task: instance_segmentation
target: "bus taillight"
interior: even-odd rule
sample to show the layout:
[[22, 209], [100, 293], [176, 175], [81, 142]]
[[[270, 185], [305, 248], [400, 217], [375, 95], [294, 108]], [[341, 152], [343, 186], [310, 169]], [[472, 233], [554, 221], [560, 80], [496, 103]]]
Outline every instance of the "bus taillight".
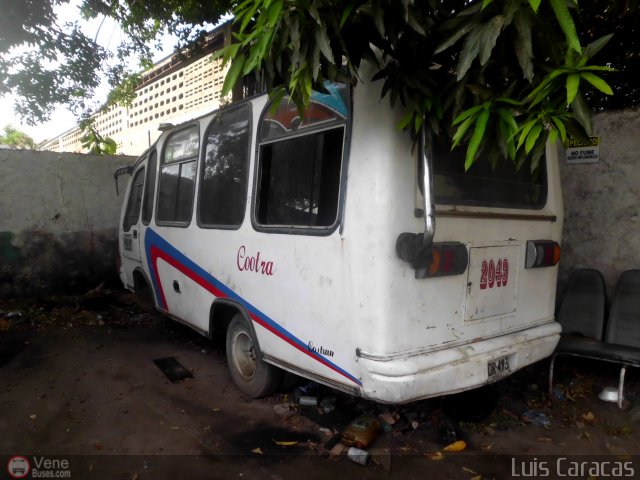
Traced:
[[462, 274], [466, 271], [468, 264], [468, 253], [465, 245], [457, 242], [437, 242], [432, 244], [431, 253], [431, 262], [427, 269], [427, 277], [432, 277], [454, 275]]
[[525, 269], [554, 266], [559, 262], [561, 249], [560, 246], [557, 242], [549, 240], [528, 240], [526, 248]]

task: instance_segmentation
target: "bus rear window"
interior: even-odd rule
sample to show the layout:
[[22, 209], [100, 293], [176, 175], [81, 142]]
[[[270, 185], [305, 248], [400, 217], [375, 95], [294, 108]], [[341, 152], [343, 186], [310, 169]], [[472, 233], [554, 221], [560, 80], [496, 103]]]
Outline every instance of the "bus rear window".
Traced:
[[494, 170], [487, 158], [478, 158], [472, 167], [466, 172], [464, 171], [465, 149], [460, 147], [452, 151], [435, 140], [433, 146], [433, 188], [436, 203], [461, 205], [529, 209], [540, 209], [546, 204], [547, 184], [546, 166], [543, 158], [537, 171], [532, 173], [527, 163], [517, 170], [511, 161], [499, 161]]

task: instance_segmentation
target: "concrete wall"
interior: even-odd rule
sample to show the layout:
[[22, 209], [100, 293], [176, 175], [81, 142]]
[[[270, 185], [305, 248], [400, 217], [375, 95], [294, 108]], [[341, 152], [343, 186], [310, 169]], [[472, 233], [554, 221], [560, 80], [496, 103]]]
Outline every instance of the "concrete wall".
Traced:
[[[9, 150], [0, 150], [0, 296], [49, 291], [83, 290], [95, 287], [105, 276], [113, 273], [117, 240], [117, 225], [126, 179], [122, 177], [120, 198], [116, 196], [113, 172], [119, 167], [133, 162], [134, 157], [104, 157], [87, 155]], [[597, 268], [603, 273], [611, 295], [620, 272], [630, 268], [640, 268], [640, 110], [595, 115], [595, 132], [601, 139], [599, 163], [567, 165], [564, 159], [560, 161], [564, 193], [565, 218], [559, 279], [561, 291], [570, 273], [577, 268]]]
[[116, 196], [113, 174], [118, 167], [132, 163], [135, 157], [116, 157], [17, 150], [0, 150], [0, 296], [55, 292], [85, 291], [95, 287], [106, 277], [114, 275], [117, 246], [117, 228], [123, 192], [128, 176], [120, 179], [120, 197]]
[[620, 273], [626, 269], [640, 268], [640, 110], [599, 114], [594, 117], [594, 134], [600, 136], [600, 160], [593, 164], [567, 164], [563, 158], [561, 164], [565, 209], [565, 215], [559, 285], [563, 286], [569, 274], [577, 268], [596, 268], [602, 272], [611, 296]]

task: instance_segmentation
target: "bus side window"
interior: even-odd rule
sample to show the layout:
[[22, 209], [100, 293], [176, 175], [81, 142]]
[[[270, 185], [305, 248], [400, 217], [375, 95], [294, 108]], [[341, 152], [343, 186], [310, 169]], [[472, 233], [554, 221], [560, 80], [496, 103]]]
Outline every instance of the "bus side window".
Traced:
[[261, 149], [257, 220], [260, 225], [287, 225], [309, 227], [329, 227], [335, 223], [337, 215], [344, 129], [341, 127], [263, 145]]
[[249, 105], [245, 104], [239, 107], [224, 111], [214, 117], [207, 129], [206, 136], [206, 149], [202, 168], [201, 183], [199, 191], [198, 210], [198, 224], [204, 227], [237, 228], [243, 223], [245, 210], [250, 133], [250, 120], [251, 110]]
[[310, 104], [307, 108], [304, 115], [300, 116], [294, 103], [285, 96], [275, 110], [271, 104], [266, 106], [260, 125], [257, 185], [254, 210], [255, 222], [259, 227], [276, 228], [300, 227], [315, 230], [321, 229], [328, 230], [337, 225], [345, 134], [350, 112], [348, 86], [336, 83], [325, 83], [325, 92], [313, 92]]
[[157, 165], [157, 154], [154, 150], [149, 157], [147, 168], [146, 188], [144, 194], [142, 209], [142, 221], [144, 225], [149, 225], [152, 215], [153, 203], [155, 192], [155, 186]]
[[137, 224], [140, 212], [143, 188], [144, 174], [145, 169], [141, 168], [136, 173], [133, 180], [130, 191], [125, 215], [123, 223], [123, 231], [128, 232], [133, 225]]
[[188, 225], [191, 219], [193, 208], [193, 200], [195, 185], [197, 159], [199, 148], [199, 135], [198, 126], [196, 125], [176, 132], [168, 138], [163, 153], [160, 172], [156, 218], [157, 223]]

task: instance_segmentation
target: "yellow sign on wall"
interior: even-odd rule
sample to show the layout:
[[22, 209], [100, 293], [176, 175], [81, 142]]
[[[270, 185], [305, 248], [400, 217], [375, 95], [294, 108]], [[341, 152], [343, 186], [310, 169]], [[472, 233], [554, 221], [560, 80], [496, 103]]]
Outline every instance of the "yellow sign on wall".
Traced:
[[565, 145], [566, 151], [566, 160], [568, 164], [589, 163], [595, 163], [599, 161], [599, 150], [600, 140], [598, 136], [589, 137], [589, 143], [586, 143], [578, 139], [572, 138], [568, 138]]

